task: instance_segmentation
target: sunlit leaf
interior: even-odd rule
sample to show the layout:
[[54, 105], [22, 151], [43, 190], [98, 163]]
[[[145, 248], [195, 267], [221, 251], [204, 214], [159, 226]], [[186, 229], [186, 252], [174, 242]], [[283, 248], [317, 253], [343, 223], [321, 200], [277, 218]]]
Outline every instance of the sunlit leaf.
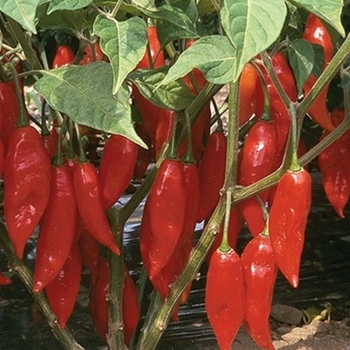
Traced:
[[48, 14], [58, 10], [74, 10], [81, 9], [89, 5], [94, 0], [50, 0], [50, 5], [48, 10]]
[[129, 91], [127, 87], [123, 86], [118, 92], [116, 98], [112, 94], [112, 88], [113, 82], [111, 65], [103, 62], [96, 62], [91, 64], [83, 66], [69, 66], [45, 71], [43, 76], [35, 84], [35, 89], [42, 95], [52, 108], [56, 109], [63, 113], [67, 114], [71, 119], [77, 123], [110, 133], [121, 134], [127, 137], [140, 145], [145, 146], [134, 130], [131, 118], [131, 112], [129, 100]]

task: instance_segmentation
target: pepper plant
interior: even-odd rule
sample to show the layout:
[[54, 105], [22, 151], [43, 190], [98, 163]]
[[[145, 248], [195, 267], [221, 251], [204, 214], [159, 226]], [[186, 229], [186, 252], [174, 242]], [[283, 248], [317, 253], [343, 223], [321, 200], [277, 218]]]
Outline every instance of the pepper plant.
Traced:
[[[137, 0], [19, 0], [0, 2], [0, 170], [4, 192], [4, 210], [0, 227], [0, 244], [8, 259], [9, 268], [17, 274], [43, 312], [56, 337], [65, 349], [83, 349], [66, 324], [74, 309], [82, 268], [90, 272], [89, 310], [97, 333], [110, 349], [155, 349], [169, 322], [177, 322], [180, 303], [185, 303], [194, 280], [206, 257], [209, 264], [205, 298], [207, 314], [221, 349], [229, 349], [241, 324], [245, 325], [253, 340], [263, 349], [273, 349], [268, 321], [277, 268], [294, 288], [298, 286], [301, 255], [305, 239], [304, 234], [311, 203], [312, 168], [322, 172], [326, 195], [341, 218], [350, 193], [350, 169], [345, 159], [350, 147], [349, 70], [350, 36], [348, 0], [288, 0], [267, 0], [262, 3], [251, 0]], [[132, 278], [123, 255], [125, 225], [144, 200], [138, 244], [144, 267]], [[27, 266], [24, 251], [29, 238], [37, 242], [37, 257], [33, 271]], [[237, 237], [244, 224], [253, 237], [241, 255], [236, 250]], [[124, 205], [114, 205], [130, 184], [136, 189]], [[219, 106], [214, 97], [225, 87], [229, 88], [226, 100]], [[0, 284], [9, 285], [12, 272], [4, 271], [0, 276]], [[32, 97], [40, 114], [29, 113], [26, 103]], [[139, 306], [149, 298], [147, 285], [153, 287], [146, 312]], [[194, 232], [197, 223], [203, 223], [203, 230], [196, 236]]]

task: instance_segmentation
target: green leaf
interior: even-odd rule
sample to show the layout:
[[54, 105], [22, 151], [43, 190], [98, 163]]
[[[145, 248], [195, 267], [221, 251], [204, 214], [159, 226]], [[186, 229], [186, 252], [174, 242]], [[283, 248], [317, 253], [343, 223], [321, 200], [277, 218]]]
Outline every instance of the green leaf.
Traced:
[[291, 43], [288, 47], [288, 52], [289, 62], [293, 70], [294, 76], [296, 80], [297, 89], [299, 94], [301, 94], [303, 89], [304, 84], [306, 81], [313, 68], [315, 57], [314, 51], [312, 45], [308, 42], [302, 39], [298, 39]]
[[131, 2], [132, 4], [138, 6], [136, 7], [144, 8], [150, 10], [156, 10], [155, 1], [153, 0], [132, 0]]
[[123, 22], [119, 22], [112, 18], [108, 18], [102, 15], [98, 15], [93, 26], [94, 32], [101, 38], [100, 42], [102, 51], [108, 56], [112, 65], [113, 75], [113, 94], [116, 93], [124, 81], [126, 77], [136, 66], [143, 56], [145, 52], [147, 44], [147, 27], [145, 22], [141, 19], [137, 17], [133, 17]]
[[50, 0], [50, 5], [48, 10], [48, 14], [58, 10], [74, 10], [81, 9], [87, 6], [92, 3], [93, 0]]
[[35, 34], [37, 33], [35, 25], [35, 21], [36, 9], [41, 0], [2, 0], [0, 3], [0, 11], [4, 13], [20, 24], [23, 28]]
[[297, 6], [305, 9], [308, 11], [313, 13], [322, 19], [338, 31], [340, 35], [345, 36], [345, 32], [343, 26], [341, 22], [341, 14], [343, 10], [343, 0], [322, 0], [322, 6], [319, 0], [288, 0]]
[[172, 81], [165, 85], [162, 85], [156, 89], [156, 85], [160, 83], [165, 77], [167, 67], [153, 70], [138, 70], [130, 74], [129, 78], [139, 89], [142, 95], [149, 100], [150, 100], [159, 107], [177, 111], [182, 110], [188, 107], [190, 103], [194, 100], [195, 96], [191, 94], [185, 83], [181, 80]]
[[178, 59], [175, 63], [169, 70], [163, 81], [157, 86], [162, 85], [178, 79], [184, 76], [194, 68], [198, 68], [209, 82], [216, 84], [224, 84], [230, 82], [233, 78], [236, 55], [236, 51], [230, 42], [227, 37], [219, 35], [211, 35], [213, 36], [204, 37], [196, 41], [180, 55]]
[[199, 13], [200, 16], [205, 15], [207, 15], [214, 12], [215, 10], [214, 6], [213, 5], [212, 0], [197, 0], [197, 9]]
[[180, 8], [174, 6], [164, 5], [159, 7], [157, 11], [150, 11], [147, 9], [142, 9], [145, 15], [153, 19], [157, 20], [157, 26], [163, 22], [167, 32], [168, 36], [167, 42], [175, 38], [198, 38], [198, 36], [195, 25], [184, 11]]
[[35, 84], [35, 89], [42, 95], [52, 108], [68, 115], [74, 122], [101, 130], [105, 132], [124, 135], [135, 142], [144, 147], [146, 146], [136, 133], [131, 120], [131, 111], [129, 101], [129, 92], [128, 88], [124, 86], [118, 92], [117, 96], [113, 98], [112, 91], [112, 86], [113, 82], [111, 65], [103, 62], [96, 62], [91, 64], [83, 66], [69, 66], [51, 70], [43, 71], [44, 75]]
[[226, 34], [236, 49], [237, 58], [234, 67], [233, 79], [237, 80], [244, 66], [249, 60], [262, 51], [268, 48], [278, 37], [283, 27], [285, 18], [287, 13], [284, 0], [238, 0], [234, 1], [230, 0], [223, 0], [220, 12], [222, 25]]

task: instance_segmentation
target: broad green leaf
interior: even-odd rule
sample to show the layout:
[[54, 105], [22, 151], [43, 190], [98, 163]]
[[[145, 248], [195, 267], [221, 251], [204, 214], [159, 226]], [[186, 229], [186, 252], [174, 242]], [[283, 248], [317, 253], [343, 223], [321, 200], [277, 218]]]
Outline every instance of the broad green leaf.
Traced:
[[292, 3], [297, 6], [305, 9], [308, 11], [313, 13], [322, 19], [329, 24], [338, 31], [340, 35], [345, 36], [345, 32], [343, 26], [341, 22], [341, 14], [343, 10], [343, 0], [323, 0], [321, 5], [319, 0], [288, 0]]
[[233, 79], [237, 80], [244, 66], [249, 60], [262, 51], [268, 48], [278, 37], [282, 29], [287, 12], [284, 0], [266, 0], [262, 1], [258, 0], [223, 0], [220, 12], [222, 25], [226, 34], [236, 49], [236, 60], [233, 69], [234, 70]]
[[48, 14], [58, 10], [74, 10], [81, 9], [89, 5], [94, 0], [50, 0], [50, 5], [48, 10]]
[[224, 84], [232, 81], [234, 74], [234, 68], [236, 57], [236, 51], [226, 36], [214, 35], [213, 36], [203, 37], [195, 42], [179, 56], [178, 60], [175, 63], [170, 69], [160, 85], [167, 84], [184, 76], [196, 67], [201, 71], [209, 82], [216, 84]]
[[164, 79], [166, 72], [164, 68], [153, 70], [138, 70], [130, 74], [129, 78], [138, 88], [143, 96], [158, 106], [162, 108], [170, 109], [178, 111], [187, 108], [196, 96], [191, 94], [185, 83], [181, 80], [172, 81], [165, 85], [161, 85], [159, 88], [155, 89], [157, 84], [158, 84]]
[[197, 0], [197, 8], [200, 16], [209, 14], [215, 11], [215, 9], [213, 5], [212, 0]]
[[142, 10], [145, 15], [149, 17], [157, 20], [157, 26], [163, 22], [168, 34], [168, 42], [174, 38], [197, 38], [198, 36], [195, 25], [188, 16], [183, 10], [175, 6], [163, 5], [156, 10], [158, 11], [150, 11], [144, 8]]
[[101, 50], [108, 56], [112, 65], [113, 73], [113, 94], [116, 93], [124, 81], [126, 77], [136, 66], [143, 56], [145, 52], [147, 44], [147, 30], [146, 23], [141, 19], [137, 17], [133, 17], [123, 22], [119, 22], [112, 18], [108, 18], [100, 14], [96, 19], [93, 28], [94, 32], [100, 37]]
[[313, 68], [315, 56], [314, 51], [312, 45], [308, 42], [302, 39], [298, 39], [290, 44], [288, 47], [288, 52], [289, 62], [293, 70], [294, 75], [299, 95], [302, 92], [303, 86], [307, 79]]
[[145, 148], [145, 145], [134, 130], [131, 119], [131, 111], [129, 101], [129, 90], [124, 86], [118, 92], [117, 96], [113, 98], [112, 91], [112, 86], [113, 82], [111, 65], [103, 62], [97, 62], [83, 66], [69, 66], [51, 70], [43, 71], [44, 75], [35, 83], [35, 89], [42, 95], [52, 108], [56, 109], [63, 113], [67, 114], [71, 119], [77, 123], [95, 128], [106, 132], [124, 135]]
[[16, 21], [25, 29], [35, 34], [37, 33], [35, 25], [35, 21], [36, 9], [41, 0], [0, 0], [0, 11], [4, 13]]
[[153, 0], [133, 0], [131, 1], [132, 5], [136, 5], [136, 6], [150, 10], [156, 10], [155, 1]]

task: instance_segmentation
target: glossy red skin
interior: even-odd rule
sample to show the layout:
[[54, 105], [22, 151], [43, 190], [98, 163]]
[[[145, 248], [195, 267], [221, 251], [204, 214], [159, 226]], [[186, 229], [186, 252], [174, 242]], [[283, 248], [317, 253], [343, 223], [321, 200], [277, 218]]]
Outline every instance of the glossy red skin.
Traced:
[[93, 165], [88, 162], [84, 163], [78, 162], [75, 167], [73, 175], [75, 194], [77, 201], [78, 210], [84, 225], [91, 235], [98, 241], [109, 248], [113, 253], [120, 255], [120, 250], [116, 243], [103, 207], [102, 204], [97, 171]]
[[[307, 18], [304, 30], [303, 37], [308, 42], [322, 46], [324, 50], [325, 60], [325, 69], [333, 57], [333, 45], [332, 40], [326, 28], [320, 19], [314, 14], [310, 13]], [[329, 84], [327, 84], [319, 96], [315, 100], [311, 107], [309, 108], [308, 113], [313, 120], [322, 128], [328, 130], [333, 130], [334, 126], [331, 121], [330, 114], [326, 107], [327, 96], [329, 88]], [[304, 85], [304, 94], [307, 95], [318, 78], [312, 75], [311, 74]]]
[[224, 182], [226, 155], [227, 141], [225, 136], [220, 132], [214, 131], [209, 137], [208, 143], [201, 162], [199, 166], [199, 177], [201, 197], [199, 211], [198, 210], [197, 222], [200, 222], [207, 218], [211, 215], [220, 199], [220, 191], [222, 188]]
[[77, 246], [73, 245], [71, 252], [64, 265], [54, 280], [45, 287], [45, 291], [52, 308], [57, 317], [59, 328], [64, 329], [67, 321], [72, 313], [76, 302], [80, 286], [82, 267], [82, 262], [80, 252]]
[[[107, 342], [106, 336], [108, 333], [108, 302], [109, 298], [108, 294], [109, 290], [109, 267], [108, 260], [104, 258], [101, 258], [99, 263], [98, 278], [96, 284], [90, 290], [89, 309], [96, 329], [101, 339]], [[124, 266], [124, 276], [123, 297], [122, 297], [124, 340], [125, 344], [129, 345], [133, 334], [137, 326], [140, 315], [140, 307], [137, 296], [137, 291], [133, 281], [126, 268]]]
[[151, 188], [147, 200], [149, 207], [149, 215], [151, 224], [152, 240], [152, 246], [149, 254], [151, 262], [150, 279], [157, 275], [162, 268], [166, 265], [177, 246], [182, 233], [186, 216], [186, 212], [184, 203], [186, 202], [186, 193], [184, 181], [184, 177], [181, 162], [173, 159], [165, 159], [159, 167], [155, 180]]
[[63, 45], [58, 45], [57, 50], [53, 60], [52, 67], [53, 68], [57, 68], [73, 64], [75, 57], [75, 55], [73, 51], [69, 46]]
[[0, 285], [8, 285], [12, 283], [12, 280], [4, 275], [0, 270]]
[[82, 263], [90, 272], [91, 279], [90, 280], [91, 284], [94, 285], [97, 279], [98, 273], [98, 268], [100, 253], [100, 245], [98, 241], [94, 239], [90, 233], [85, 229], [83, 229], [79, 237], [78, 244], [79, 249], [81, 253], [82, 259]]
[[230, 350], [233, 341], [244, 319], [245, 305], [245, 296], [243, 274], [241, 260], [237, 253], [233, 250], [227, 253], [222, 253], [217, 249], [213, 254], [210, 260], [207, 276], [205, 295], [205, 305], [208, 318], [221, 350]]
[[93, 54], [91, 45], [89, 44], [85, 46], [83, 54], [83, 58], [79, 61], [79, 65], [84, 65], [92, 63], [96, 61], [101, 61], [103, 56], [103, 52], [102, 52], [99, 44], [95, 42], [94, 47], [94, 54]]
[[[350, 132], [348, 131], [343, 134], [323, 151], [318, 156], [318, 165], [322, 174], [322, 181], [326, 196], [336, 212], [341, 218], [345, 218], [343, 210], [349, 199], [350, 193], [350, 166], [348, 160], [348, 155], [350, 152]], [[332, 123], [336, 126], [338, 126], [344, 118], [344, 111], [336, 109], [331, 112]], [[320, 141], [330, 133], [329, 131], [325, 131], [321, 136]]]
[[62, 268], [70, 253], [75, 239], [77, 208], [71, 171], [66, 164], [61, 166], [52, 166], [51, 171], [51, 184], [49, 201], [40, 223], [37, 245], [37, 249], [34, 276], [33, 291], [38, 292], [54, 279]]
[[[267, 84], [270, 100], [270, 111], [272, 119], [275, 121], [275, 125], [278, 135], [278, 149], [279, 151], [276, 168], [279, 167], [282, 161], [286, 145], [291, 121], [287, 108], [280, 97], [269, 75], [264, 77], [267, 79]], [[271, 57], [273, 68], [281, 84], [289, 98], [294, 102], [297, 98], [296, 86], [292, 70], [284, 56], [281, 52], [277, 52]]]
[[150, 217], [150, 206], [147, 200], [146, 200], [143, 211], [140, 228], [140, 248], [141, 258], [146, 271], [149, 277], [150, 276], [152, 263], [149, 252], [151, 251], [152, 247], [152, 231]]
[[0, 115], [1, 119], [0, 123], [1, 125], [0, 132], [0, 136], [4, 143], [6, 150], [7, 148], [9, 138], [16, 125], [19, 114], [19, 104], [18, 99], [14, 90], [10, 85], [0, 81], [0, 111], [1, 109]]
[[4, 178], [5, 187], [4, 208], [4, 213], [8, 232], [15, 249], [18, 258], [22, 259], [24, 248], [28, 239], [29, 239], [40, 220], [48, 203], [50, 191], [51, 170], [49, 157], [42, 143], [41, 138], [37, 130], [30, 126], [15, 128], [9, 139], [9, 145], [5, 159]]
[[[273, 122], [258, 121], [249, 131], [244, 143], [242, 154], [242, 159], [240, 164], [239, 179], [239, 185], [246, 186], [253, 184], [270, 174], [275, 170], [275, 164], [278, 151], [278, 135], [275, 126]], [[265, 220], [263, 211], [261, 205], [256, 197], [252, 197], [247, 199], [240, 203], [240, 208], [244, 218], [247, 223], [250, 232], [254, 237], [263, 232], [265, 225]], [[264, 191], [258, 194], [262, 203], [266, 202], [268, 195], [268, 191]]]
[[3, 175], [5, 163], [5, 148], [3, 140], [0, 137], [0, 177], [4, 176]]
[[269, 236], [258, 235], [247, 244], [241, 256], [244, 280], [245, 284], [245, 319], [244, 323], [247, 330], [250, 335], [259, 347], [266, 350], [273, 350], [275, 349], [272, 343], [271, 332], [269, 322], [274, 287], [278, 271]]
[[152, 160], [153, 147], [152, 142], [143, 124], [135, 123], [135, 130], [148, 147], [147, 149], [142, 147], [138, 145], [138, 152], [133, 173], [133, 175], [136, 181], [141, 182], [146, 172], [148, 167]]
[[131, 180], [138, 152], [137, 146], [134, 142], [122, 135], [113, 134], [109, 137], [105, 144], [99, 170], [99, 179], [102, 198], [101, 198], [103, 207], [107, 210], [114, 205], [127, 188]]
[[44, 146], [47, 151], [50, 158], [52, 158], [56, 155], [59, 136], [57, 132], [54, 128], [52, 128], [48, 135], [41, 135]]
[[[132, 88], [132, 93], [134, 101], [136, 106], [139, 110], [141, 114], [145, 128], [152, 141], [154, 145], [156, 141], [156, 131], [159, 118], [159, 114], [161, 109], [153, 104], [143, 96], [134, 84]], [[143, 57], [136, 67], [135, 69], [143, 69], [158, 68], [165, 65], [164, 51], [161, 48], [161, 44], [158, 38], [156, 28], [150, 25], [147, 30], [148, 34], [148, 42], [150, 54], [150, 58], [148, 55], [148, 48]]]
[[300, 261], [305, 239], [305, 230], [311, 203], [311, 188], [312, 180], [310, 174], [302, 168], [295, 172], [288, 170], [281, 178], [277, 186], [275, 197], [270, 211], [269, 220], [269, 233], [277, 265], [282, 273], [293, 287], [297, 288], [299, 281], [299, 273]]
[[156, 160], [158, 160], [163, 146], [165, 142], [170, 142], [172, 135], [173, 129], [175, 122], [175, 112], [171, 110], [164, 109], [160, 109], [159, 112], [158, 120], [155, 133], [155, 142], [154, 146], [155, 150], [155, 156]]
[[[238, 237], [244, 223], [242, 215], [240, 211], [239, 207], [233, 207], [231, 210], [230, 215], [228, 231], [228, 239], [230, 247], [236, 249]], [[212, 255], [219, 247], [222, 241], [223, 235], [223, 225], [215, 238], [208, 252], [207, 257], [207, 261], [209, 261]]]
[[[186, 194], [187, 198], [184, 204], [186, 208], [185, 219], [182, 232], [176, 247], [168, 262], [152, 280], [152, 283], [163, 299], [165, 299], [169, 294], [171, 285], [177, 278], [183, 270], [188, 261], [189, 256], [192, 250], [194, 244], [193, 239], [193, 235], [196, 223], [196, 219], [200, 200], [199, 185], [198, 170], [196, 164], [182, 163], [182, 166], [184, 175]], [[173, 319], [178, 320], [176, 311], [173, 315]]]

